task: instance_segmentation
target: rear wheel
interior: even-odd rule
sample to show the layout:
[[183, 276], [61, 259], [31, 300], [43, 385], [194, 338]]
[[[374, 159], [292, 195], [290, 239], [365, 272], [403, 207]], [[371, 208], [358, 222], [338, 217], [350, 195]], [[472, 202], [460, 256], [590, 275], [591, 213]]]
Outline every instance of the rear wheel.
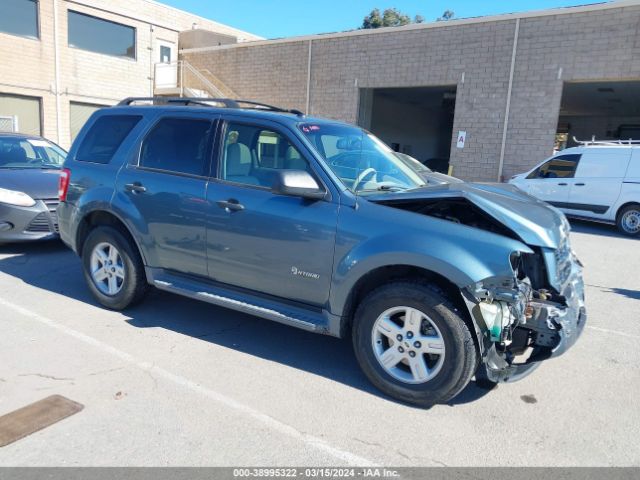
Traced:
[[617, 228], [623, 233], [630, 236], [636, 236], [640, 235], [640, 204], [632, 204], [621, 209], [617, 216]]
[[147, 287], [143, 264], [135, 246], [119, 231], [109, 226], [100, 226], [90, 232], [83, 246], [82, 256], [85, 278], [90, 289], [95, 298], [105, 307], [116, 310], [121, 310], [141, 300], [146, 291]]
[[394, 282], [377, 289], [365, 297], [356, 311], [353, 328], [353, 341], [356, 356], [364, 372], [373, 384], [392, 397], [410, 403], [425, 407], [451, 400], [469, 383], [477, 367], [477, 354], [472, 335], [457, 309], [441, 292], [427, 285], [409, 282]]

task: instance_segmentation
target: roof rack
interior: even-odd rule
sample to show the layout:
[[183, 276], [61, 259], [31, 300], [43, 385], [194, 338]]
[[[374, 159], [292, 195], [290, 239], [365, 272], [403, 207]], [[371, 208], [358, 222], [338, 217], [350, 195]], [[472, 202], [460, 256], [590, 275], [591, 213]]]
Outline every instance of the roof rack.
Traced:
[[640, 145], [640, 140], [629, 139], [627, 140], [603, 140], [599, 141], [595, 140], [595, 136], [592, 137], [592, 140], [583, 141], [577, 139], [574, 135], [573, 141], [578, 144], [585, 146], [601, 145], [602, 146], [611, 146], [630, 145], [628, 146], [636, 145]]
[[151, 102], [152, 105], [162, 105], [181, 104], [186, 106], [191, 105], [204, 106], [208, 107], [221, 106], [228, 108], [261, 110], [284, 113], [291, 113], [300, 116], [304, 116], [304, 113], [299, 110], [293, 109], [286, 109], [263, 103], [245, 100], [224, 98], [190, 97], [159, 97], [129, 97], [124, 99], [117, 104], [119, 106], [128, 106], [134, 103], [141, 102]]

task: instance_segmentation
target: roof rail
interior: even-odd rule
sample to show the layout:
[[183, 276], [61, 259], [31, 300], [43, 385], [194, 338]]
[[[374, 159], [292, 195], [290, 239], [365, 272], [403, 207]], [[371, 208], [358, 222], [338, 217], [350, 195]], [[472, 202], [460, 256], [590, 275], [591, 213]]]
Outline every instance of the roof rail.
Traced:
[[245, 100], [224, 98], [188, 97], [159, 97], [129, 97], [124, 99], [117, 104], [119, 106], [128, 106], [134, 103], [141, 102], [151, 102], [152, 105], [168, 105], [172, 104], [193, 105], [212, 107], [217, 104], [227, 108], [248, 109], [262, 110], [285, 113], [291, 113], [300, 116], [304, 116], [304, 113], [295, 109], [286, 109], [263, 103]]
[[577, 139], [574, 135], [573, 141], [578, 144], [585, 146], [596, 145], [606, 146], [635, 145], [640, 145], [640, 140], [636, 140], [632, 139], [624, 140], [620, 139], [616, 140], [603, 140], [599, 141], [595, 140], [595, 136], [592, 137], [592, 140], [583, 141]]

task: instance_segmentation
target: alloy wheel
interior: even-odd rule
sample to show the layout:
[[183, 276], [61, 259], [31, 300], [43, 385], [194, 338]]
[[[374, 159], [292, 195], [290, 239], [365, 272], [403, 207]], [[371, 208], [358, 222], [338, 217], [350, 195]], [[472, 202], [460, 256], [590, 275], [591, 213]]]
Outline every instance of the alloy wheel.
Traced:
[[90, 266], [91, 270], [90, 272], [92, 280], [101, 293], [106, 295], [113, 296], [119, 293], [123, 287], [125, 279], [125, 270], [122, 258], [119, 252], [115, 246], [107, 242], [103, 242], [96, 245], [93, 250], [91, 255]]
[[432, 380], [441, 370], [445, 356], [445, 344], [441, 332], [432, 320], [426, 314], [415, 308], [404, 306], [398, 306], [385, 311], [376, 319], [372, 331], [372, 343], [375, 356], [379, 363], [386, 372], [394, 378], [404, 383], [413, 384], [421, 384]]

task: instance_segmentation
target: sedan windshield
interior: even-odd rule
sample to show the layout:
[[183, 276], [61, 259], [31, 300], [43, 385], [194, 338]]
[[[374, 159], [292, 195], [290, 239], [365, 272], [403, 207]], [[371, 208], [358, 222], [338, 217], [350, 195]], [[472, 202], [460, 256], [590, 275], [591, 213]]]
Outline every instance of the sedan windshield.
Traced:
[[400, 160], [391, 149], [375, 136], [359, 128], [346, 125], [320, 123], [316, 124], [306, 123], [299, 126], [302, 132], [336, 175], [349, 190], [358, 193], [366, 193], [386, 191], [397, 191], [420, 187], [425, 184], [418, 175]]
[[38, 169], [61, 168], [66, 156], [66, 152], [56, 145], [44, 139], [17, 137], [0, 137], [0, 169]]

